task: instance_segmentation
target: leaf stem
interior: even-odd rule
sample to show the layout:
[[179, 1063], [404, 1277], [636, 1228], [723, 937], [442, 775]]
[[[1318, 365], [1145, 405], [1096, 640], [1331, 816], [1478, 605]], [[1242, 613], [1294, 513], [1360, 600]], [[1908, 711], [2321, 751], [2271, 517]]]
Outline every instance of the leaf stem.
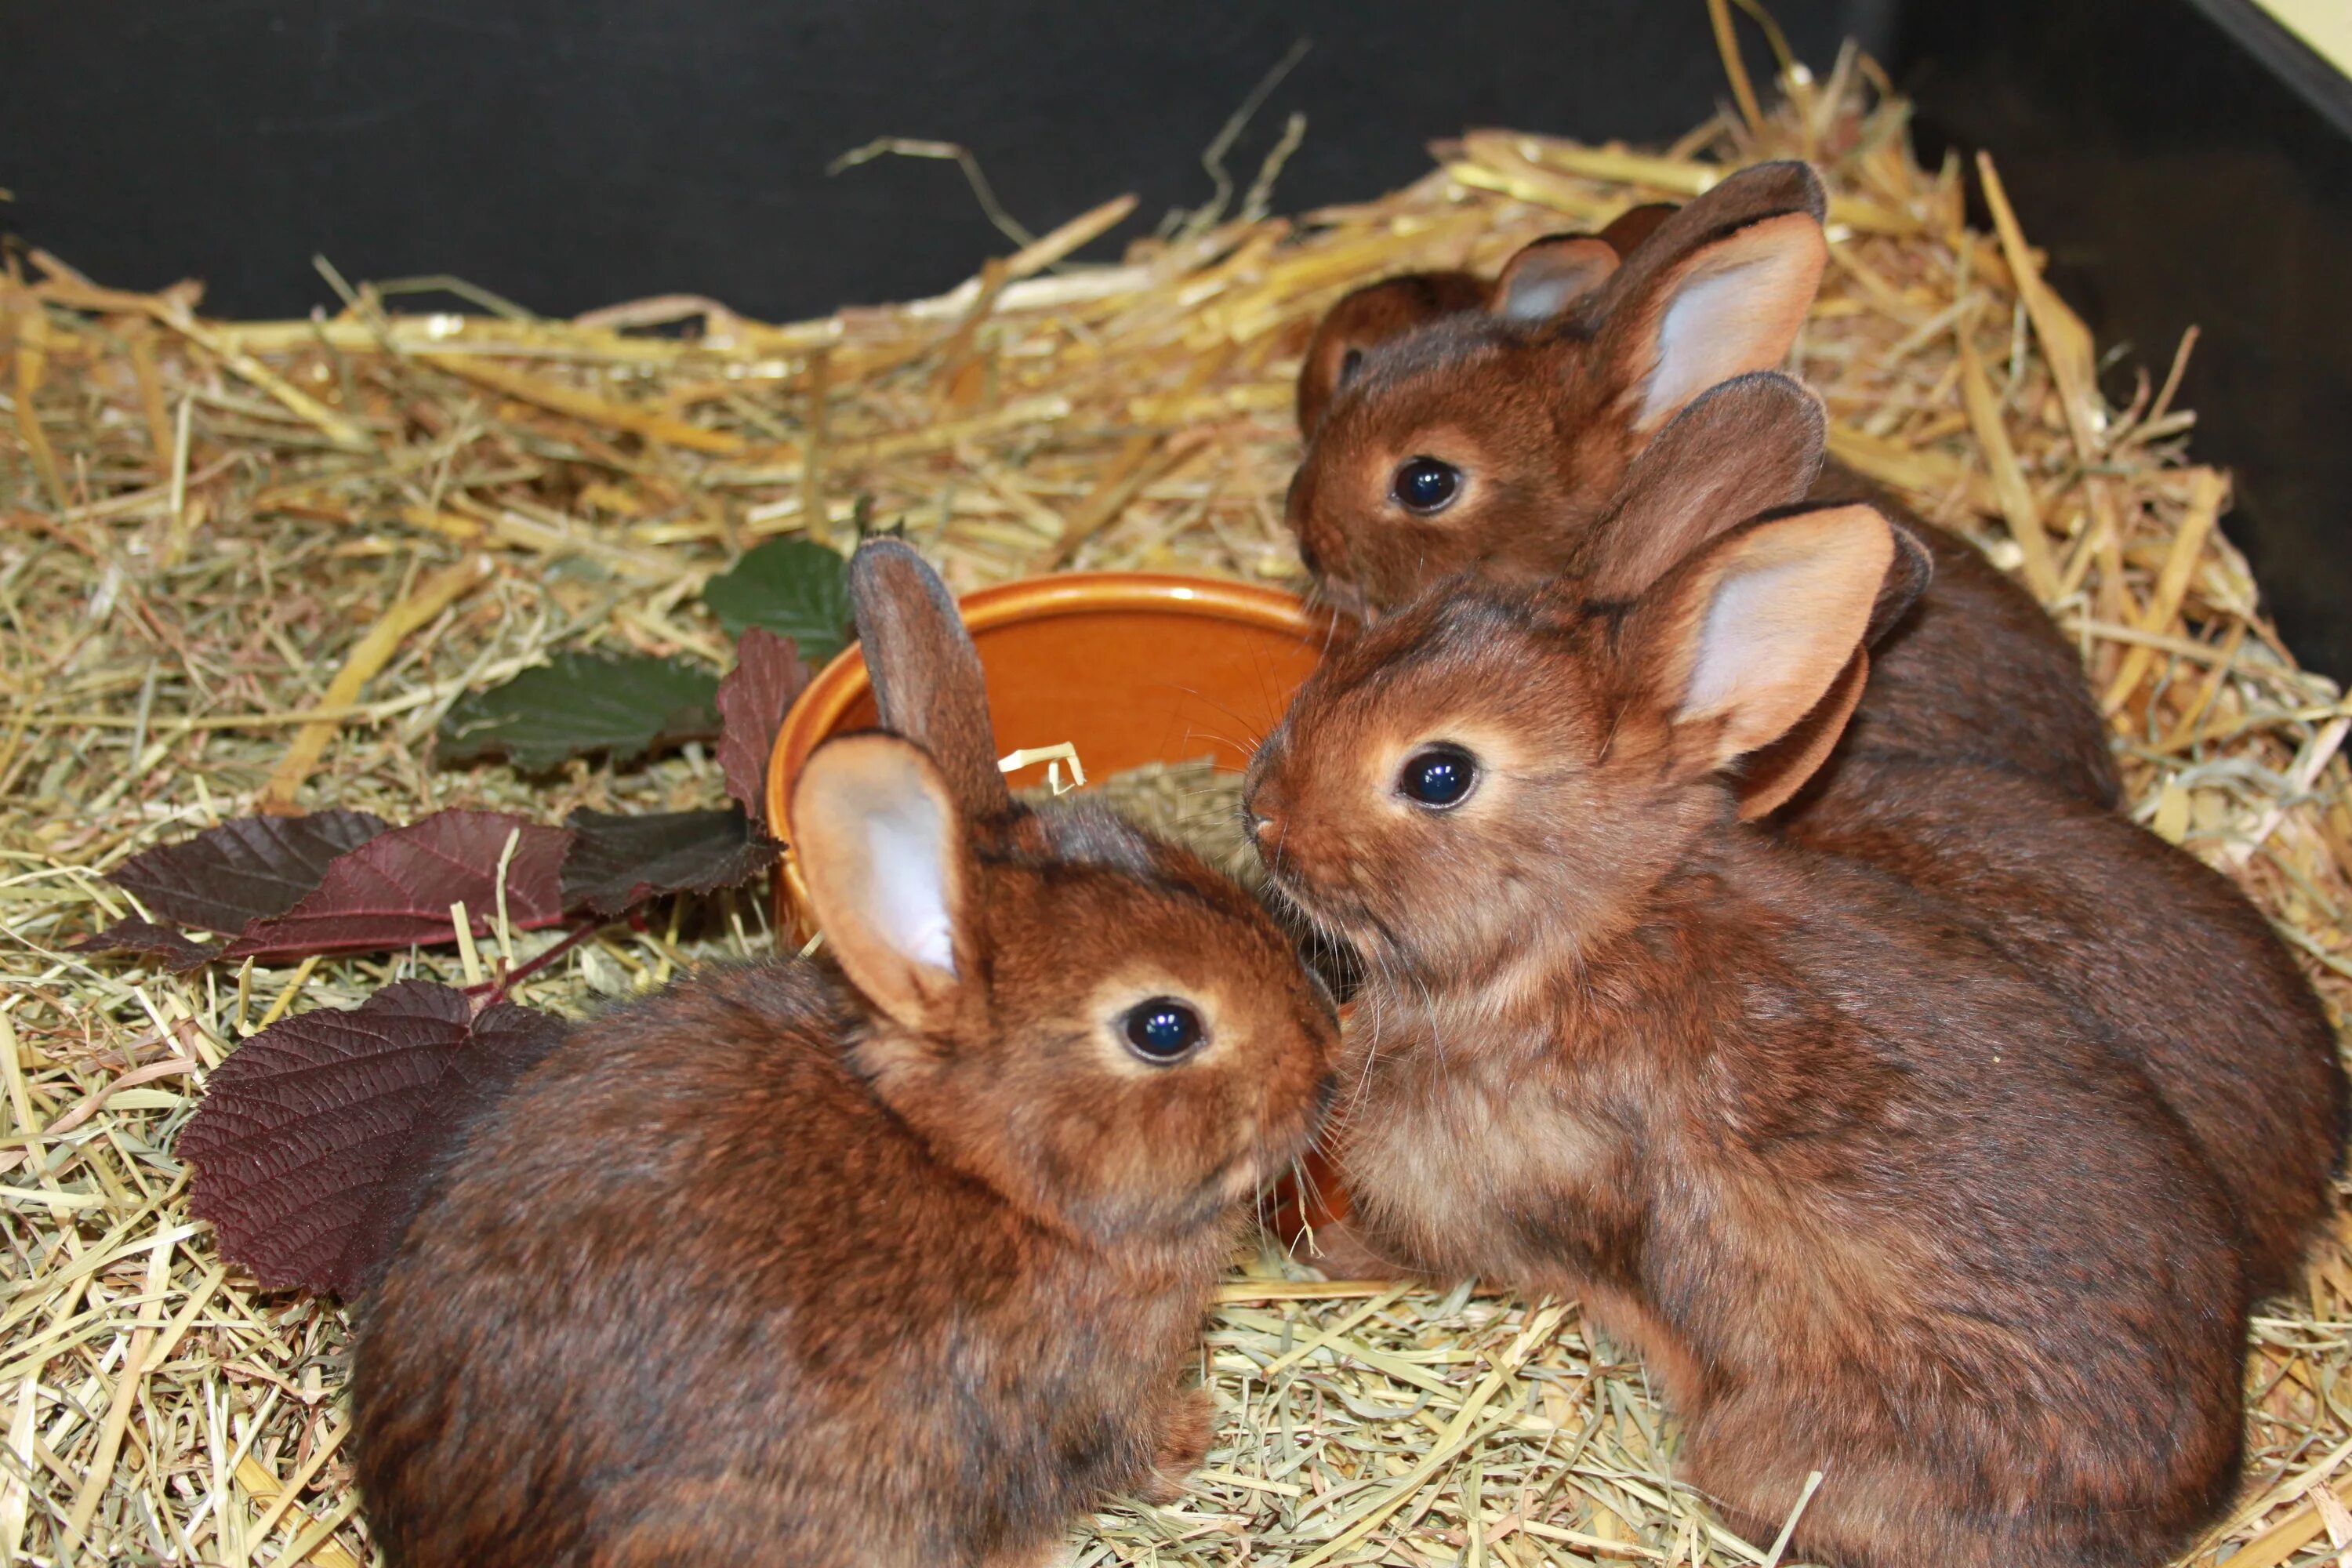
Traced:
[[601, 929], [605, 921], [592, 918], [572, 928], [564, 937], [533, 958], [495, 979], [465, 987], [464, 994], [469, 997], [487, 993], [484, 1006], [506, 1000], [512, 987], [554, 961]]

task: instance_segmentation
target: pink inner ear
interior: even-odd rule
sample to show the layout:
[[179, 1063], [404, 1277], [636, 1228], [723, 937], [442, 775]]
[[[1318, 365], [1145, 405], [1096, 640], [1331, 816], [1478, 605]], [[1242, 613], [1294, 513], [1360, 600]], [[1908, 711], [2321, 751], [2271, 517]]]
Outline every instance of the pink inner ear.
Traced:
[[1614, 272], [1618, 263], [1617, 252], [1603, 240], [1588, 237], [1536, 241], [1513, 258], [1496, 280], [1490, 308], [1494, 313], [1513, 321], [1532, 321], [1551, 318], [1591, 291]]
[[1731, 575], [1720, 584], [1706, 612], [1686, 700], [1693, 712], [1710, 712], [1733, 704], [1746, 693], [1776, 679], [1781, 672], [1778, 667], [1796, 652], [1804, 630], [1792, 623], [1807, 607], [1804, 595], [1790, 592], [1804, 586], [1804, 562], [1784, 562], [1764, 565]]
[[813, 752], [796, 786], [791, 819], [797, 854], [816, 921], [846, 976], [871, 1004], [909, 1027], [924, 1028], [958, 986], [958, 919], [963, 894], [964, 829], [954, 798], [923, 751], [899, 737], [870, 732], [835, 739]]
[[1815, 294], [1826, 258], [1826, 241], [1809, 215], [1792, 214], [1764, 220], [1697, 253], [1668, 292], [1656, 329], [1654, 366], [1644, 383], [1638, 424], [1653, 428], [1713, 385], [1750, 372], [1776, 368], [1788, 358]]
[[1796, 728], [1851, 666], [1894, 553], [1892, 528], [1866, 505], [1831, 508], [1757, 524], [1730, 535], [1691, 563], [1672, 601], [1684, 607], [1680, 636], [1685, 653], [1677, 721], [1703, 723], [1707, 754], [1692, 761], [1714, 768], [1773, 743]]
[[955, 968], [946, 841], [947, 827], [936, 802], [918, 793], [877, 804], [866, 821], [866, 855], [865, 900], [867, 920], [876, 933], [907, 957], [953, 974]]

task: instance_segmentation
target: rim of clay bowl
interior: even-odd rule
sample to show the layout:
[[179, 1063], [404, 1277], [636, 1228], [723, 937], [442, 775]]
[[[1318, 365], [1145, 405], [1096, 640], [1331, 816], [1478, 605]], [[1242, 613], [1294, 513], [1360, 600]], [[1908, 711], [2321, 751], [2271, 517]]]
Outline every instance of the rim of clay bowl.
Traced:
[[[1232, 580], [1160, 573], [1086, 571], [1021, 579], [978, 589], [957, 601], [967, 627], [976, 639], [989, 629], [1010, 623], [1107, 611], [1177, 612], [1294, 634], [1304, 639], [1321, 636], [1328, 618], [1286, 590]], [[790, 842], [789, 787], [801, 763], [868, 688], [861, 650], [854, 642], [832, 658], [794, 702], [779, 731], [769, 762], [765, 787], [766, 819]], [[805, 907], [805, 890], [789, 847], [779, 861], [779, 915], [794, 915]]]

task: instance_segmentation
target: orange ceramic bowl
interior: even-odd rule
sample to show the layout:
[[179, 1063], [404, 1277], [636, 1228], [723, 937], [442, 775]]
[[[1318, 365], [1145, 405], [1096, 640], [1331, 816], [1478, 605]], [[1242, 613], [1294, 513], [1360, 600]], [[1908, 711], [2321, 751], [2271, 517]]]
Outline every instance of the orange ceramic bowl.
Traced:
[[[1286, 592], [1236, 582], [1158, 574], [1079, 572], [1018, 581], [977, 591], [960, 601], [962, 614], [983, 663], [995, 739], [1003, 752], [1071, 743], [1090, 780], [1146, 763], [1213, 756], [1223, 769], [1241, 770], [1251, 744], [1278, 721], [1296, 689], [1318, 661], [1328, 620]], [[830, 662], [795, 702], [778, 735], [767, 776], [767, 817], [792, 842], [788, 803], [802, 763], [828, 736], [876, 725], [877, 714], [862, 654], [854, 645]], [[787, 848], [777, 881], [780, 928], [807, 937], [813, 929], [796, 862]], [[1043, 776], [1041, 766], [1013, 775], [1017, 784]]]

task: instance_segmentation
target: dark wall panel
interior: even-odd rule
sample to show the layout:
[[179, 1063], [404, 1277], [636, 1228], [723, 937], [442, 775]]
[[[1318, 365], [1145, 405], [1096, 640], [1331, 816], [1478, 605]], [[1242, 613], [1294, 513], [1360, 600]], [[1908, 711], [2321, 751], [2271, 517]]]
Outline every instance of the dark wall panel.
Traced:
[[2202, 332], [2179, 398], [2200, 416], [2193, 450], [2236, 473], [2239, 500], [2224, 529], [2249, 554], [2284, 635], [2302, 658], [2342, 679], [2352, 675], [2352, 142], [2319, 104], [2276, 74], [2222, 21], [2183, 0], [1972, 0], [1971, 5], [1906, 6], [1900, 49], [1926, 140], [1992, 148], [2029, 235], [2051, 251], [2053, 279], [2105, 342], [2121, 342], [2159, 376], [2188, 325]]
[[[1674, 136], [1710, 110], [1722, 86], [1700, 0], [1295, 0], [1284, 5], [1030, 0], [979, 5], [950, 0], [317, 0], [310, 5], [138, 0], [16, 0], [0, 10], [0, 181], [19, 198], [5, 225], [111, 282], [154, 286], [188, 272], [208, 279], [215, 310], [284, 313], [329, 297], [308, 263], [320, 250], [353, 277], [452, 270], [545, 311], [567, 313], [637, 294], [697, 289], [762, 316], [795, 316], [942, 289], [1004, 244], [978, 213], [952, 164], [887, 162], [825, 179], [824, 165], [846, 149], [884, 133], [961, 141], [978, 153], [1010, 211], [1039, 230], [1129, 188], [1145, 198], [1129, 235], [1211, 191], [1199, 155], [1251, 88], [1301, 37], [1314, 48], [1268, 103], [1234, 162], [1244, 184], [1291, 110], [1309, 114], [1308, 137], [1278, 187], [1284, 207], [1370, 196], [1425, 170], [1424, 142], [1481, 121], [1635, 139]], [[1775, 7], [1799, 49], [1825, 61], [1850, 26], [1874, 28], [1885, 0], [1783, 0]]]
[[[0, 184], [16, 194], [0, 225], [111, 282], [145, 287], [199, 275], [223, 314], [290, 314], [332, 299], [308, 262], [320, 250], [355, 278], [451, 271], [551, 313], [670, 289], [706, 292], [771, 319], [940, 290], [1004, 248], [949, 163], [886, 161], [825, 178], [835, 155], [882, 133], [963, 141], [982, 157], [1007, 207], [1038, 229], [1130, 188], [1144, 207], [1097, 255], [1210, 193], [1198, 156], [1255, 82], [1302, 37], [1314, 47], [1268, 101], [1231, 161], [1244, 184], [1293, 110], [1310, 126], [1276, 193], [1286, 210], [1378, 194], [1426, 169], [1425, 141], [1478, 122], [1662, 141], [1702, 117], [1724, 90], [1702, 0], [1291, 0], [1276, 5], [1079, 0], [674, 0], [659, 6], [607, 0], [17, 1], [0, 7]], [[2189, 322], [2206, 331], [2184, 397], [2204, 416], [2197, 450], [2242, 477], [2231, 532], [2255, 559], [2290, 640], [2323, 668], [2352, 673], [2352, 317], [2341, 283], [2352, 247], [2352, 142], [2314, 92], [2343, 85], [2323, 68], [2289, 88], [2242, 38], [2245, 0], [1774, 0], [1798, 52], [1823, 63], [1850, 32], [1883, 55], [1919, 96], [1927, 138], [1994, 149], [2029, 226], [2099, 332], [2159, 367]]]

